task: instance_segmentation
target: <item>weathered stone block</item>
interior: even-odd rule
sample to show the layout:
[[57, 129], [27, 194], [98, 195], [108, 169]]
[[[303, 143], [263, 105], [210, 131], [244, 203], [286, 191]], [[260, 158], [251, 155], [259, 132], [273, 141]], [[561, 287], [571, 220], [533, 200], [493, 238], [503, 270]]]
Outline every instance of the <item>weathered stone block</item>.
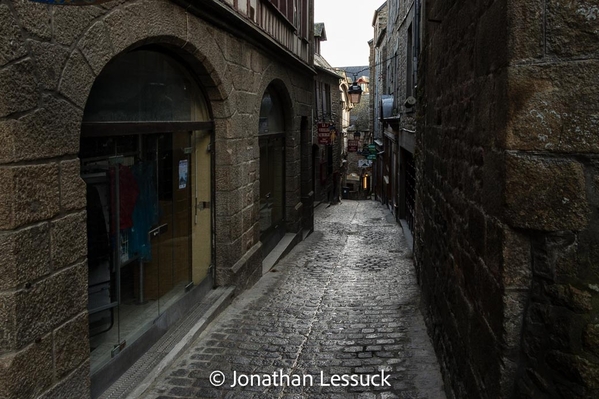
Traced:
[[0, 234], [0, 264], [3, 265], [3, 272], [0, 278], [0, 290], [14, 289], [24, 284], [38, 279], [50, 273], [51, 272], [50, 255], [50, 237], [48, 224], [45, 223], [31, 227], [12, 232], [8, 232]]
[[37, 86], [33, 71], [33, 64], [30, 59], [26, 59], [1, 70], [0, 71], [0, 85], [3, 89], [0, 98], [0, 118], [4, 117], [12, 113], [25, 111], [34, 108], [38, 101], [39, 95], [37, 91]]
[[74, 370], [90, 357], [89, 342], [88, 334], [89, 330], [87, 311], [68, 322], [54, 331], [54, 351], [56, 374], [57, 379], [61, 379], [69, 373]]
[[43, 107], [16, 120], [0, 121], [0, 137], [7, 137], [7, 146], [0, 149], [0, 160], [8, 162], [54, 157], [77, 153], [79, 149], [80, 123], [83, 112], [66, 101], [45, 95]]
[[217, 242], [231, 242], [237, 239], [241, 236], [243, 230], [242, 219], [242, 213], [238, 213], [231, 216], [217, 216], [216, 223], [219, 227], [216, 231], [216, 236]]
[[169, 1], [150, 1], [145, 2], [142, 6], [145, 13], [140, 16], [148, 21], [148, 35], [154, 37], [177, 38], [177, 40], [181, 40], [181, 44], [188, 40], [187, 29], [187, 23], [189, 18], [194, 18], [186, 12], [184, 8]]
[[7, 5], [0, 5], [0, 67], [15, 59], [25, 56], [27, 52], [23, 42], [19, 27], [13, 15]]
[[103, 68], [113, 56], [113, 53], [108, 35], [108, 31], [105, 25], [101, 20], [91, 26], [79, 43], [78, 46], [81, 51], [89, 63], [96, 75], [99, 75]]
[[241, 257], [245, 251], [242, 248], [242, 241], [241, 237], [236, 240], [232, 242], [228, 243], [222, 243], [216, 247], [216, 260], [218, 267], [229, 268], [235, 264]]
[[51, 241], [52, 265], [55, 270], [69, 265], [86, 256], [87, 252], [86, 219], [86, 212], [80, 212], [78, 213], [69, 215], [55, 221], [51, 221]]
[[592, 296], [589, 292], [580, 290], [568, 284], [549, 284], [544, 287], [546, 293], [554, 304], [567, 307], [575, 312], [585, 313], [590, 311], [593, 309], [592, 302]]
[[[15, 341], [14, 345], [19, 349], [33, 340], [50, 332], [55, 328], [80, 313], [85, 311], [87, 306], [87, 266], [85, 262], [66, 269], [34, 284], [30, 289], [20, 290], [15, 295], [15, 314], [17, 315]], [[85, 337], [76, 339], [86, 340]]]
[[[456, 59], [465, 64], [457, 69], [468, 74], [473, 68], [478, 76], [487, 76], [490, 72], [498, 70], [506, 65], [508, 61], [507, 47], [506, 14], [504, 2], [492, 2], [489, 6], [478, 20], [477, 23], [474, 46], [474, 51], [465, 46], [461, 48], [462, 54]], [[489, 42], [494, 42], [498, 45], [489, 46]], [[476, 54], [475, 58], [472, 54]]]
[[228, 216], [240, 212], [243, 208], [243, 200], [241, 191], [239, 189], [234, 191], [217, 191], [215, 200], [217, 208], [217, 216]]
[[[231, 118], [231, 122], [230, 129], [225, 132], [224, 138], [239, 139], [251, 136], [258, 133], [258, 120], [253, 115], [243, 114], [237, 114]], [[242, 157], [237, 161], [240, 162], [249, 161], [252, 157], [253, 151], [248, 153], [245, 149], [244, 152], [238, 154]], [[244, 143], [237, 143], [243, 147]]]
[[596, 133], [599, 126], [599, 116], [594, 105], [599, 102], [599, 86], [587, 82], [594, 82], [599, 74], [599, 61], [580, 61], [573, 63], [547, 64], [540, 66], [522, 66], [510, 68], [508, 88], [509, 107], [506, 148], [512, 150], [532, 150], [556, 152], [599, 152], [599, 137]]
[[52, 386], [53, 380], [52, 335], [47, 335], [39, 342], [31, 345], [18, 352], [5, 355], [0, 359], [0, 397], [5, 398], [32, 398], [36, 397]]
[[59, 210], [59, 197], [58, 168], [56, 164], [0, 168], [0, 184], [3, 188], [0, 192], [0, 228], [9, 229], [28, 223], [48, 219], [57, 214]]
[[217, 97], [210, 96], [211, 99], [223, 99], [228, 97], [233, 89], [232, 80], [227, 77], [231, 72], [229, 68], [220, 45], [225, 43], [224, 33], [217, 31], [199, 19], [192, 18], [189, 24], [189, 33], [187, 37], [190, 45], [197, 49], [196, 57], [203, 60], [203, 65], [210, 76], [209, 83], [218, 87], [217, 92], [214, 93]]
[[[235, 94], [237, 98], [236, 104], [236, 108], [239, 113], [246, 114], [253, 114], [260, 111], [257, 107], [258, 103], [258, 98], [255, 93], [251, 93], [247, 92], [237, 91]], [[248, 129], [253, 131], [255, 129]]]
[[18, 128], [18, 122], [14, 120], [5, 120], [0, 122], [0, 143], [3, 143], [0, 147], [0, 163], [7, 163], [14, 162], [16, 155], [14, 140], [15, 138], [15, 133]]
[[258, 178], [257, 173], [258, 175], [259, 160], [255, 160], [242, 164], [243, 175], [243, 179], [242, 184], [253, 184]]
[[596, 356], [599, 356], [599, 324], [588, 324], [585, 329], [583, 333], [583, 343], [585, 348]]
[[[227, 166], [237, 164], [237, 158], [234, 152], [234, 143], [227, 140], [217, 139], [215, 143], [214, 153], [216, 168], [223, 166]], [[230, 121], [220, 120], [215, 121], [215, 125], [220, 126], [226, 129], [230, 127]], [[218, 126], [216, 129], [218, 130]], [[218, 184], [217, 187], [218, 190]]]
[[260, 206], [252, 204], [243, 210], [242, 214], [243, 218], [243, 230], [246, 231], [250, 230], [259, 220], [259, 214], [257, 210]]
[[109, 31], [110, 39], [115, 54], [119, 54], [132, 45], [140, 42], [147, 38], [148, 22], [140, 17], [143, 12], [143, 7], [148, 5], [143, 2], [138, 3], [134, 3], [129, 6], [120, 7], [112, 11], [104, 20]]
[[567, 378], [574, 382], [593, 389], [599, 388], [599, 368], [598, 366], [579, 356], [564, 353], [556, 351], [551, 351], [547, 356], [547, 361], [549, 365]]
[[[572, 232], [567, 231], [553, 233], [538, 237], [533, 242], [532, 250], [534, 270], [535, 275], [549, 280], [558, 282], [569, 281], [580, 276], [581, 269], [587, 269], [583, 266], [578, 264], [578, 235]], [[583, 237], [589, 230], [585, 230], [581, 235]]]
[[528, 0], [524, 1], [512, 0], [508, 0], [507, 14], [509, 22], [508, 44], [509, 48], [509, 57], [512, 62], [519, 60], [535, 59], [543, 57], [544, 35], [544, 2], [541, 0]]
[[505, 212], [509, 223], [512, 227], [528, 228], [544, 231], [569, 230], [579, 230], [585, 227], [587, 223], [587, 209], [585, 181], [582, 166], [576, 162], [565, 160], [561, 161], [527, 157], [520, 157], [513, 155], [506, 155], [506, 164]]
[[65, 211], [81, 209], [85, 207], [86, 203], [86, 184], [80, 176], [80, 163], [78, 159], [74, 160], [60, 162], [60, 184], [61, 208]]
[[522, 333], [523, 315], [528, 302], [528, 291], [506, 291], [503, 297], [504, 310], [503, 319], [503, 327], [504, 329], [503, 340], [506, 350], [504, 354], [513, 360], [517, 362], [519, 353]]
[[15, 197], [14, 173], [12, 169], [4, 168], [0, 168], [0, 186], [3, 190], [0, 190], [0, 229], [9, 229], [14, 227], [15, 223], [14, 205]]
[[34, 60], [39, 81], [43, 88], [50, 90], [54, 90], [56, 89], [64, 67], [69, 55], [69, 50], [61, 45], [53, 43], [28, 40], [28, 44], [34, 57]]
[[499, 355], [499, 343], [494, 332], [481, 315], [476, 315], [472, 320], [471, 324], [470, 341], [469, 345], [473, 348], [478, 348], [471, 351], [471, 366], [477, 374], [483, 378], [490, 392], [497, 392], [500, 376], [499, 364], [496, 360]]
[[51, 22], [51, 9], [48, 5], [32, 2], [28, 0], [15, 0], [12, 2], [18, 16], [20, 24], [26, 32], [43, 39], [51, 39], [52, 35]]
[[241, 42], [235, 37], [231, 35], [226, 35], [225, 40], [222, 44], [223, 48], [223, 54], [226, 60], [232, 63], [239, 64], [243, 60], [242, 46]]
[[4, 293], [0, 294], [0, 349], [5, 350], [9, 350], [15, 347], [16, 325], [16, 312], [15, 295], [13, 291], [12, 293]]
[[558, 0], [548, 0], [546, 8], [546, 40], [548, 53], [563, 57], [589, 55], [596, 54], [599, 50], [599, 31], [597, 28], [597, 21], [599, 18], [599, 6], [596, 1], [576, 0], [565, 3]]
[[530, 242], [525, 236], [512, 230], [504, 230], [503, 253], [503, 282], [506, 287], [519, 288], [527, 289], [530, 285], [532, 274], [531, 265]]
[[79, 39], [83, 33], [89, 26], [93, 20], [102, 14], [101, 10], [95, 7], [55, 7], [53, 10], [53, 16], [54, 38], [56, 42], [67, 46], [71, 46], [73, 42]]
[[70, 56], [67, 62], [64, 70], [62, 74], [62, 79], [58, 90], [82, 109], [84, 109], [89, 93], [90, 92], [96, 76], [91, 68], [81, 53], [76, 50]]
[[[245, 74], [247, 76], [253, 76], [253, 73], [251, 72], [252, 66], [252, 53], [256, 51], [256, 48], [246, 42], [242, 42], [241, 57], [239, 61], [239, 64], [246, 69]], [[253, 78], [246, 78], [246, 81], [251, 83], [253, 82]]]
[[242, 165], [236, 164], [238, 165], [224, 166], [220, 166], [216, 168], [215, 175], [216, 184], [219, 189], [225, 191], [230, 191], [234, 190], [240, 186], [243, 179], [242, 172]]
[[90, 399], [90, 363], [85, 361], [76, 371], [72, 373], [39, 398], [42, 399], [70, 399], [75, 398], [86, 399]]

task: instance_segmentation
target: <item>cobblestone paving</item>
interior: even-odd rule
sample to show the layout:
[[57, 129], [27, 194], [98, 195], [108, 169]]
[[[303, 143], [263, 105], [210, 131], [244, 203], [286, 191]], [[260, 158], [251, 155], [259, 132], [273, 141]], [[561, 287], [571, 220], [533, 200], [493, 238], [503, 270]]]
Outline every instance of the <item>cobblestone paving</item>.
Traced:
[[[341, 205], [317, 208], [315, 232], [297, 246], [269, 273], [252, 288], [236, 299], [171, 367], [163, 372], [143, 396], [150, 398], [408, 398], [428, 399], [445, 398], [439, 368], [418, 307], [419, 297], [412, 260], [399, 226], [390, 219], [388, 213], [380, 204], [370, 201], [343, 201]], [[211, 386], [209, 375], [217, 370], [222, 372], [226, 380], [221, 387]], [[254, 374], [254, 386], [245, 382]]]

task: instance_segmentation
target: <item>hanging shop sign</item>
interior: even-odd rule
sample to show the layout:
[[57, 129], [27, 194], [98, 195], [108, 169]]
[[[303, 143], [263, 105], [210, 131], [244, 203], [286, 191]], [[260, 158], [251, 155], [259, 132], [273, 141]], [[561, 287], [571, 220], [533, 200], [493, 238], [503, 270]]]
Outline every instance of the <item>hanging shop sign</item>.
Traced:
[[337, 135], [336, 127], [335, 124], [331, 123], [330, 125], [329, 123], [330, 138], [330, 142], [331, 144], [335, 142]]
[[55, 5], [72, 5], [77, 6], [94, 5], [111, 1], [109, 0], [31, 0], [29, 1], [40, 3]]
[[326, 145], [331, 143], [331, 133], [330, 124], [325, 122], [319, 122], [318, 125], [318, 144], [324, 144]]
[[357, 152], [359, 141], [357, 140], [348, 140], [348, 152]]
[[362, 155], [365, 156], [367, 160], [376, 160], [377, 154], [376, 144], [369, 144], [368, 145], [364, 145], [363, 152], [362, 150]]
[[358, 160], [358, 167], [361, 168], [368, 168], [372, 166], [372, 160], [363, 159], [359, 159], [361, 160]]

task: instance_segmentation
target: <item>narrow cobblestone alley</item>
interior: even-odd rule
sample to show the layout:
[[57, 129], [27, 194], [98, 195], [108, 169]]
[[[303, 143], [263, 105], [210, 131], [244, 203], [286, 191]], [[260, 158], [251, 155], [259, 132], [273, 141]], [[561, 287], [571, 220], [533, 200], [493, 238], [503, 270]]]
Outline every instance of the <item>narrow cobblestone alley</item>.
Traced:
[[[315, 232], [295, 248], [251, 289], [241, 295], [219, 316], [187, 351], [162, 373], [142, 396], [148, 398], [204, 397], [209, 398], [282, 398], [294, 397], [369, 398], [445, 398], [439, 368], [419, 310], [419, 292], [410, 253], [399, 226], [379, 203], [372, 201], [343, 201], [341, 205], [317, 208]], [[353, 386], [340, 380], [335, 387], [331, 380], [334, 375], [360, 375], [372, 377], [369, 386]], [[270, 386], [252, 386], [239, 375], [266, 375], [273, 377], [260, 382]], [[216, 371], [222, 371], [226, 380], [221, 387], [212, 387], [208, 376]], [[388, 376], [389, 387], [381, 381], [381, 376]], [[281, 387], [280, 381], [289, 383]], [[238, 380], [233, 381], [234, 371]]]

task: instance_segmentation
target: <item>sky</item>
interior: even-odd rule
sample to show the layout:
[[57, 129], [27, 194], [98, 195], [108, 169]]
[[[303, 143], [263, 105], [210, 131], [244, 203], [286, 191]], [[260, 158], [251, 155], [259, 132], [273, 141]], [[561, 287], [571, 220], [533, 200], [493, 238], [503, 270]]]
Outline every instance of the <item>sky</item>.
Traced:
[[321, 43], [321, 55], [334, 67], [368, 65], [369, 51], [368, 41], [373, 38], [372, 20], [375, 12], [386, 0], [315, 0], [315, 23], [324, 22], [326, 31], [327, 41]]

